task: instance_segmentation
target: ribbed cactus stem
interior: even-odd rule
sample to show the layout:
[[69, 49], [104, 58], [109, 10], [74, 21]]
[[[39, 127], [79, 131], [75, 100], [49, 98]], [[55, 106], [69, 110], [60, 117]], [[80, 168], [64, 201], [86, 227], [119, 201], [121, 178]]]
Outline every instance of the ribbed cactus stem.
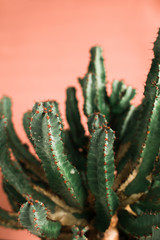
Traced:
[[85, 233], [88, 231], [89, 227], [88, 226], [84, 227], [79, 227], [73, 226], [72, 228], [73, 236], [72, 240], [87, 240], [86, 236], [85, 238]]
[[32, 233], [40, 237], [43, 236], [43, 237], [56, 238], [58, 237], [60, 233], [61, 225], [59, 222], [53, 222], [49, 220], [47, 220], [47, 210], [42, 202], [40, 202], [37, 200], [32, 200], [32, 197], [29, 196], [29, 198], [27, 202], [25, 204], [21, 205], [21, 208], [19, 214], [19, 219], [20, 223]]

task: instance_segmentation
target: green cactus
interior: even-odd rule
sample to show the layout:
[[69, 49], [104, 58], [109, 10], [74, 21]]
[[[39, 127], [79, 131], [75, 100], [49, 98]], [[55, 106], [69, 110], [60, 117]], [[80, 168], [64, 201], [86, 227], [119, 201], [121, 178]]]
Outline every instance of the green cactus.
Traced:
[[43, 203], [42, 203], [37, 200], [33, 201], [31, 196], [30, 198], [29, 196], [28, 202], [22, 205], [21, 206], [19, 218], [20, 223], [27, 229], [32, 233], [38, 236], [43, 237], [57, 238], [59, 235], [61, 227], [61, 224], [58, 222], [51, 221], [47, 219], [47, 212], [45, 207]]
[[88, 227], [81, 227], [73, 226], [72, 228], [73, 236], [72, 240], [78, 240], [76, 239], [81, 240], [86, 240], [87, 239], [84, 234], [85, 234], [85, 233], [88, 229]]
[[118, 226], [120, 239], [160, 240], [160, 127], [160, 29], [154, 45], [154, 58], [147, 79], [144, 91], [144, 97], [141, 104], [135, 108], [130, 102], [135, 95], [135, 90], [131, 86], [127, 86], [121, 81], [115, 80], [112, 84], [112, 92], [110, 97], [106, 90], [106, 76], [101, 48], [97, 45], [90, 50], [91, 58], [87, 72], [83, 78], [79, 78], [84, 98], [83, 110], [87, 118], [89, 134], [87, 135], [81, 122], [75, 88], [70, 86], [67, 90], [66, 113], [69, 129], [64, 129], [62, 120], [57, 101], [36, 102], [32, 109], [23, 114], [23, 124], [25, 132], [36, 152], [36, 156], [30, 153], [29, 147], [21, 142], [14, 129], [11, 111], [11, 101], [9, 97], [3, 97], [0, 102], [0, 165], [4, 189], [12, 208], [12, 213], [0, 208], [0, 225], [16, 229], [27, 229], [41, 239], [56, 239], [60, 240], [71, 239], [83, 239], [94, 240], [103, 239], [104, 232], [112, 227], [112, 219], [114, 215], [118, 216]]

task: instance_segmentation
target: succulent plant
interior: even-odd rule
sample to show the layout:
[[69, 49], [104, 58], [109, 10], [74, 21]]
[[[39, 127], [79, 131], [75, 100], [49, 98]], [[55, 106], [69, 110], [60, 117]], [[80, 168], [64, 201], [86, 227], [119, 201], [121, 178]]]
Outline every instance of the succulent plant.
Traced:
[[25, 113], [23, 117], [23, 126], [28, 137], [36, 152], [35, 156], [30, 152], [28, 145], [22, 143], [14, 129], [11, 113], [11, 98], [4, 96], [0, 102], [0, 164], [3, 181], [3, 186], [13, 210], [11, 213], [0, 208], [0, 224], [6, 227], [18, 229], [26, 229], [42, 239], [71, 239], [86, 240], [103, 239], [103, 234], [109, 227], [113, 216], [118, 216], [119, 239], [139, 239], [156, 240], [160, 239], [160, 74], [160, 29], [154, 45], [154, 57], [146, 82], [142, 103], [135, 107], [130, 103], [136, 92], [131, 86], [126, 86], [123, 81], [114, 80], [112, 84], [112, 94], [108, 95], [106, 89], [106, 76], [101, 47], [97, 46], [90, 48], [91, 57], [87, 73], [83, 78], [78, 78], [83, 92], [84, 102], [83, 108], [87, 121], [89, 134], [87, 134], [81, 122], [75, 88], [70, 86], [67, 90], [66, 113], [69, 129], [64, 129], [57, 101], [53, 100], [35, 103], [32, 110]]

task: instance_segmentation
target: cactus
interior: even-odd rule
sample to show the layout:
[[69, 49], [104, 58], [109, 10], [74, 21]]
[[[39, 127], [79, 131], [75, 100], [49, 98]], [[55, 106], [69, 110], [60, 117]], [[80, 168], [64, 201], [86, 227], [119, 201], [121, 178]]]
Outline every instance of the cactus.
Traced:
[[85, 233], [88, 229], [88, 227], [79, 227], [73, 226], [72, 229], [73, 233], [73, 237], [72, 240], [76, 240], [77, 239], [82, 240], [86, 240], [87, 239], [84, 234], [85, 234]]
[[23, 124], [25, 132], [36, 152], [36, 156], [30, 153], [29, 147], [21, 142], [14, 129], [11, 111], [11, 98], [4, 96], [0, 102], [0, 165], [4, 189], [12, 208], [12, 213], [0, 208], [0, 225], [16, 229], [27, 229], [33, 234], [42, 239], [75, 239], [79, 240], [83, 239], [94, 240], [103, 239], [104, 232], [110, 230], [112, 217], [116, 215], [118, 219], [118, 227], [120, 239], [160, 240], [160, 118], [160, 29], [154, 45], [154, 58], [146, 82], [142, 103], [136, 107], [130, 103], [136, 92], [131, 86], [126, 86], [123, 81], [114, 80], [112, 84], [112, 92], [109, 97], [106, 88], [106, 75], [101, 47], [97, 46], [91, 48], [91, 58], [87, 72], [79, 81], [82, 89], [84, 100], [83, 110], [87, 120], [89, 132], [88, 136], [81, 121], [75, 87], [67, 88], [66, 113], [69, 129], [64, 128], [58, 104], [55, 100], [36, 102], [32, 109], [23, 114]]

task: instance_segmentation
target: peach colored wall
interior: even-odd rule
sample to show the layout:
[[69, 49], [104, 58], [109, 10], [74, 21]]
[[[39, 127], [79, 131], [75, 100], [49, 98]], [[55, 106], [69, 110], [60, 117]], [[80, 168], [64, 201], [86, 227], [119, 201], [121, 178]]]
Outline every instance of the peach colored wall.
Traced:
[[[60, 109], [64, 116], [65, 89], [69, 86], [74, 85], [79, 90], [77, 96], [82, 99], [81, 92], [76, 77], [84, 75], [88, 64], [90, 47], [97, 44], [103, 47], [108, 80], [111, 83], [114, 78], [125, 79], [126, 84], [131, 84], [136, 88], [138, 94], [134, 101], [136, 105], [142, 97], [143, 85], [150, 66], [152, 55], [152, 42], [155, 40], [157, 31], [160, 26], [160, 7], [159, 0], [76, 0], [5, 0], [0, 0], [0, 89], [0, 97], [5, 94], [11, 96], [14, 102], [13, 109], [13, 120], [17, 131], [21, 136], [22, 140], [27, 141], [22, 126], [22, 114], [33, 106], [34, 102], [38, 100], [57, 99], [60, 104]], [[4, 228], [0, 228], [0, 238], [16, 240], [21, 240], [38, 239], [25, 231], [12, 231]], [[0, 201], [0, 205], [5, 208], [9, 209], [6, 197], [1, 190]]]

